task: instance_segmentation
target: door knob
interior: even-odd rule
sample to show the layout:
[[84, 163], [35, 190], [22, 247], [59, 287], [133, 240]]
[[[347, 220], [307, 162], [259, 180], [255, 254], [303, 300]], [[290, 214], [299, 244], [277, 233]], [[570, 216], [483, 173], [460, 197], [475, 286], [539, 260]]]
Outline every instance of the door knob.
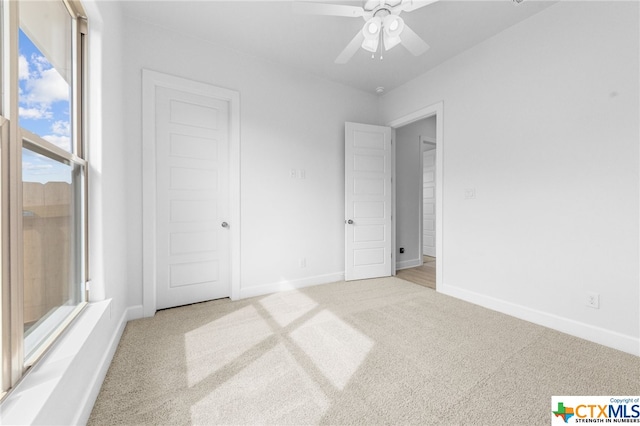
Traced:
[[222, 222], [221, 226], [224, 228], [228, 228], [229, 226], [227, 222]]
[[345, 222], [348, 224], [353, 224], [354, 223], [353, 220], [350, 219]]

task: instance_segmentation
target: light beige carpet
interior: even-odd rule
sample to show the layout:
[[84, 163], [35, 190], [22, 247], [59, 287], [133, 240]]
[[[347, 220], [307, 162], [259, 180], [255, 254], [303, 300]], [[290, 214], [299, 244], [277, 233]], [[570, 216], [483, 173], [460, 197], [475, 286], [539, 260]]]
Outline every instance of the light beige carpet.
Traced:
[[397, 278], [388, 278], [326, 285], [239, 301], [220, 300], [158, 312], [154, 318], [131, 321], [127, 326], [88, 423], [92, 425], [138, 424], [170, 425], [257, 424], [478, 424], [482, 425], [551, 424], [551, 395], [640, 395], [640, 358], [471, 305]]

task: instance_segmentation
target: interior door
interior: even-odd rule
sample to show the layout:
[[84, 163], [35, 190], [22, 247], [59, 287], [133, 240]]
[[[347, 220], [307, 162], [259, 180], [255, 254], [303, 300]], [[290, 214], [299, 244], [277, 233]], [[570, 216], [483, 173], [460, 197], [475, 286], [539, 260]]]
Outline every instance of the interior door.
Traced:
[[345, 128], [345, 280], [353, 280], [388, 276], [392, 275], [392, 174], [391, 127], [386, 127], [347, 122]]
[[436, 148], [428, 151], [423, 152], [423, 243], [423, 255], [434, 257], [436, 256], [435, 239], [436, 241], [436, 230], [435, 226], [436, 220], [436, 201], [435, 190], [436, 182], [435, 178], [436, 174]]
[[156, 218], [156, 305], [159, 309], [230, 296], [230, 266], [228, 221], [229, 198], [228, 187], [229, 111], [228, 102], [219, 99], [174, 89], [158, 87], [156, 91]]

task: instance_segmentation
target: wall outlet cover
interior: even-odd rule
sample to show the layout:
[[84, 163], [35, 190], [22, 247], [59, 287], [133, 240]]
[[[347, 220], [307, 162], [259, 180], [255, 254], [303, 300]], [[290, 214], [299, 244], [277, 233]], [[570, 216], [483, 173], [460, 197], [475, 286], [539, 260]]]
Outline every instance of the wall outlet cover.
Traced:
[[586, 304], [587, 306], [595, 309], [599, 309], [599, 294], [594, 292], [587, 292], [586, 295]]

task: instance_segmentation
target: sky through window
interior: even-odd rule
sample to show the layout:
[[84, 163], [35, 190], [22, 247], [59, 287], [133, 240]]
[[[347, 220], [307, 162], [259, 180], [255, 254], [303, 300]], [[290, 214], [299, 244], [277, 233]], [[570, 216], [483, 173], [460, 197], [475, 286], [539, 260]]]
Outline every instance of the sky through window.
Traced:
[[[25, 33], [19, 30], [19, 122], [21, 127], [35, 134], [65, 150], [71, 152], [71, 120], [70, 85], [52, 65]], [[23, 181], [44, 183], [53, 181], [70, 183], [70, 175], [67, 166], [49, 159], [24, 148], [23, 153]]]

